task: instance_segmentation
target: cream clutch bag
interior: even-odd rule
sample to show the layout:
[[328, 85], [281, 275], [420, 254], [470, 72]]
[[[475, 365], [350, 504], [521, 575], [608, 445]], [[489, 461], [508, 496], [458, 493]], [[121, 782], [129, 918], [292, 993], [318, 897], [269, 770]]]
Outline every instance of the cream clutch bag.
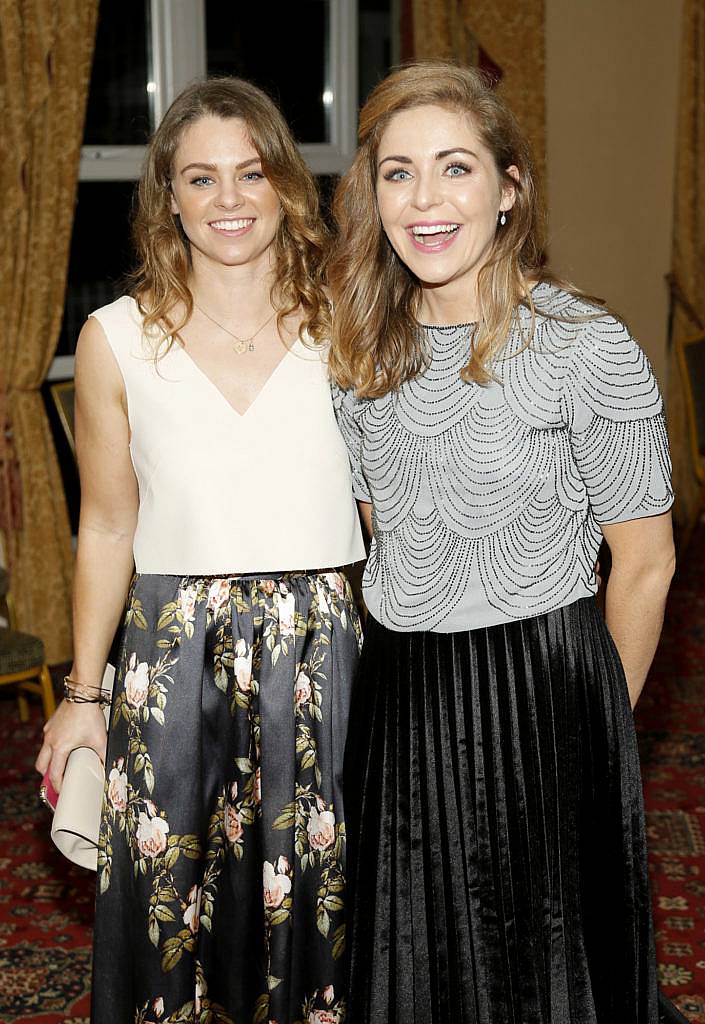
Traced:
[[[51, 838], [61, 853], [74, 863], [91, 870], [97, 870], [97, 858], [99, 827], [105, 780], [105, 767], [96, 752], [90, 748], [80, 747], [72, 751], [68, 759], [51, 826]], [[112, 665], [107, 665], [102, 682], [102, 688], [112, 692], [115, 670]], [[110, 707], [105, 707], [106, 726], [109, 720]]]

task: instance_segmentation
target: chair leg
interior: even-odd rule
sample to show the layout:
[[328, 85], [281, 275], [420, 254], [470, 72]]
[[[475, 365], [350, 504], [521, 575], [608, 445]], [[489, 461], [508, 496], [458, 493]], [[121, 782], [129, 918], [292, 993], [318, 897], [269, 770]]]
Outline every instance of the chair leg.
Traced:
[[47, 666], [43, 665], [40, 671], [39, 677], [44, 715], [46, 720], [53, 714], [56, 709], [56, 703], [53, 690], [51, 676]]
[[29, 705], [26, 696], [21, 691], [17, 691], [17, 700], [18, 704], [20, 721], [24, 723], [29, 720]]

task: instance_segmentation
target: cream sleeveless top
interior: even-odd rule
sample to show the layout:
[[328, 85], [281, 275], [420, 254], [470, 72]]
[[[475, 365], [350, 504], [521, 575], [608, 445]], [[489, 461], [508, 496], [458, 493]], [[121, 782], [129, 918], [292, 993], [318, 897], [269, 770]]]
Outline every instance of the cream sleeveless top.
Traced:
[[328, 568], [348, 564], [363, 558], [365, 552], [351, 486], [351, 474], [346, 448], [336, 425], [324, 355], [296, 340], [244, 414], [238, 413], [177, 341], [156, 363], [135, 300], [125, 296], [91, 314], [101, 325], [122, 374], [127, 397], [131, 456], [139, 487], [139, 511], [134, 543], [135, 571], [146, 574], [202, 575]]

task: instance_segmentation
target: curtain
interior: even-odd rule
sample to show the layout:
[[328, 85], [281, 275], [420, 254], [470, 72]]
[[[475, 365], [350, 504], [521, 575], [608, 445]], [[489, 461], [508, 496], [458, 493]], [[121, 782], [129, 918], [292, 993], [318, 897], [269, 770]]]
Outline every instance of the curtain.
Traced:
[[[705, 158], [705, 0], [684, 0], [682, 37], [680, 90], [678, 110], [675, 200], [671, 283], [672, 287], [672, 339], [686, 339], [705, 330]], [[670, 361], [667, 411], [672, 451], [676, 500], [674, 514], [679, 536], [686, 539], [690, 536], [700, 508], [700, 489], [695, 474], [688, 433], [683, 388], [679, 365], [672, 350]]]
[[0, 0], [0, 93], [5, 151], [0, 167], [3, 201], [2, 217], [3, 237], [0, 251], [1, 371], [4, 444], [1, 475], [4, 540], [19, 628], [42, 637], [50, 663], [66, 661], [71, 657], [70, 595], [72, 570], [71, 538], [62, 482], [40, 390], [53, 357], [61, 322], [83, 126], [99, 0]]
[[420, 59], [425, 58], [435, 58], [454, 59], [462, 63], [472, 65], [477, 64], [478, 49], [465, 17], [464, 5], [461, 0], [412, 0], [413, 36], [414, 52], [410, 56]]
[[412, 33], [414, 52], [407, 55], [419, 58], [452, 58], [466, 64], [480, 65], [495, 73], [500, 80], [498, 88], [519, 120], [532, 145], [539, 178], [543, 178], [545, 163], [545, 77], [544, 0], [411, 0]]
[[479, 47], [503, 73], [499, 87], [504, 98], [518, 119], [531, 144], [539, 179], [544, 180], [545, 162], [545, 22], [544, 0], [463, 0], [465, 24], [477, 41]]

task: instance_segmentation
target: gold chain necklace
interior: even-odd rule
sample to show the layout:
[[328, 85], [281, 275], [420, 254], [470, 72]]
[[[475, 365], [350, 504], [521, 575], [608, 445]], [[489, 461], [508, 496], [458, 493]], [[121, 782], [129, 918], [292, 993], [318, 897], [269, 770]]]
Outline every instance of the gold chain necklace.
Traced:
[[243, 339], [236, 335], [209, 314], [193, 300], [195, 308], [215, 325], [234, 339], [236, 343], [233, 347], [236, 354], [242, 354], [247, 351], [254, 351], [255, 347], [252, 343], [255, 337], [269, 324], [276, 314], [276, 309], [252, 335], [247, 338]]

